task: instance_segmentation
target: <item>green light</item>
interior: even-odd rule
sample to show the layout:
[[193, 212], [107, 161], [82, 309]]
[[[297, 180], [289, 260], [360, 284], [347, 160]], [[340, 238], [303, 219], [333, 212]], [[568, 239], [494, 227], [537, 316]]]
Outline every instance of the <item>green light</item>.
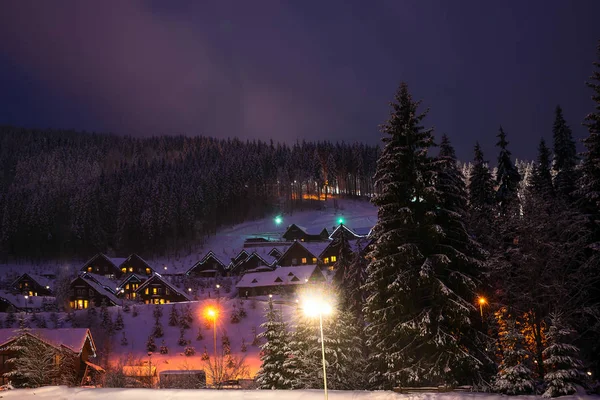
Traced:
[[344, 223], [344, 220], [341, 216], [338, 220], [338, 224], [340, 225]]
[[275, 219], [275, 223], [278, 225], [282, 223], [282, 221], [283, 221], [281, 216], [277, 216]]

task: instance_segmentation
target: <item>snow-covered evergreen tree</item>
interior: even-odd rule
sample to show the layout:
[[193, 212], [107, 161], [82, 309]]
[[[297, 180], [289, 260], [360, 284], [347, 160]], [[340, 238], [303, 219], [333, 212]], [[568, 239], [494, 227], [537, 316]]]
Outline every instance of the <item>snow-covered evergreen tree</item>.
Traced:
[[179, 314], [176, 303], [171, 308], [171, 310], [169, 316], [169, 326], [177, 326], [179, 323]]
[[188, 342], [188, 341], [185, 337], [185, 329], [182, 327], [180, 327], [180, 335], [178, 340], [178, 344], [181, 346], [187, 346]]
[[498, 368], [498, 372], [493, 386], [495, 391], [506, 394], [512, 395], [529, 394], [534, 391], [534, 383], [532, 377], [532, 372], [527, 364], [528, 360], [528, 353], [524, 347], [524, 338], [516, 322], [513, 318], [509, 317], [506, 321], [499, 333], [499, 341], [502, 353], [502, 359]]
[[585, 376], [582, 371], [583, 364], [579, 358], [579, 349], [571, 343], [575, 331], [568, 326], [560, 315], [555, 313], [551, 315], [551, 325], [546, 336], [547, 340], [547, 346], [543, 353], [545, 370], [544, 381], [546, 385], [546, 390], [543, 397], [554, 397], [566, 395], [570, 395], [576, 392], [576, 385], [584, 382]]
[[161, 345], [159, 350], [160, 354], [168, 354], [169, 352], [168, 348], [164, 339], [161, 341]]
[[163, 315], [163, 310], [161, 305], [157, 304], [156, 303], [153, 309], [153, 317], [156, 319], [154, 320], [159, 320]]
[[550, 151], [546, 145], [544, 139], [542, 138], [539, 144], [537, 161], [534, 166], [533, 172], [530, 177], [530, 183], [528, 187], [540, 197], [544, 199], [551, 198], [554, 192], [551, 173], [550, 156]]
[[572, 137], [572, 133], [563, 116], [563, 112], [561, 107], [557, 105], [555, 112], [555, 118], [553, 126], [553, 141], [554, 155], [552, 169], [555, 171], [554, 184], [557, 194], [566, 199], [570, 199], [576, 188], [577, 174], [576, 170], [577, 160], [576, 144]]
[[155, 352], [156, 350], [156, 346], [154, 338], [151, 334], [148, 338], [146, 345], [146, 347], [147, 351], [151, 352]]
[[127, 346], [128, 344], [128, 340], [124, 331], [122, 332], [122, 336], [120, 344], [123, 346]]
[[492, 229], [495, 210], [494, 186], [491, 173], [485, 160], [479, 143], [476, 143], [474, 150], [474, 159], [468, 186], [469, 198], [469, 227], [476, 237], [478, 241], [487, 245], [493, 242], [493, 229]]
[[30, 333], [28, 329], [20, 329], [16, 335], [16, 339], [0, 350], [6, 351], [13, 356], [5, 361], [10, 370], [3, 375], [10, 380], [14, 386], [21, 387], [37, 387], [50, 384], [59, 376], [59, 365], [55, 362], [55, 358], [61, 354], [58, 351]]
[[368, 262], [366, 258], [366, 249], [367, 243], [364, 238], [359, 238], [356, 243], [355, 248], [355, 253], [353, 254], [349, 264], [346, 269], [339, 288], [341, 294], [340, 309], [350, 311], [355, 317], [357, 321], [364, 321], [363, 308], [366, 298], [365, 292], [363, 287], [367, 277], [367, 268]]
[[315, 324], [314, 319], [309, 319], [299, 313], [296, 317], [294, 329], [289, 332], [288, 337], [287, 349], [288, 353], [283, 363], [283, 367], [286, 372], [284, 386], [293, 389], [298, 389], [319, 388], [322, 384], [322, 379], [319, 381], [318, 371], [322, 371], [320, 351], [320, 337], [316, 334], [315, 330], [320, 329]]
[[164, 332], [162, 324], [159, 320], [156, 320], [151, 333], [151, 336], [155, 338], [160, 338], [164, 336]]
[[289, 373], [283, 366], [289, 352], [287, 341], [286, 327], [281, 317], [274, 308], [272, 300], [270, 298], [266, 309], [265, 322], [260, 326], [265, 330], [259, 336], [265, 339], [265, 343], [261, 347], [261, 356], [260, 354], [261, 366], [256, 377], [256, 381], [260, 389], [286, 389], [291, 387], [287, 383], [289, 380]]
[[509, 143], [506, 139], [506, 135], [501, 126], [497, 137], [500, 139], [496, 145], [500, 148], [498, 159], [496, 178], [496, 182], [498, 187], [496, 193], [496, 200], [500, 210], [503, 215], [512, 214], [517, 213], [518, 199], [517, 195], [519, 182], [521, 181], [521, 177], [511, 158], [511, 153], [507, 147]]
[[114, 325], [114, 329], [118, 331], [122, 330], [124, 327], [124, 323], [122, 315], [120, 310], [118, 310], [117, 316]]

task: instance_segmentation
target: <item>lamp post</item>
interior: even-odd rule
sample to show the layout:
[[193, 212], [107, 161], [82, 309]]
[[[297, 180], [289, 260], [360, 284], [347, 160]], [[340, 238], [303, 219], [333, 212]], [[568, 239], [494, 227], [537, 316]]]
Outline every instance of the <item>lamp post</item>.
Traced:
[[152, 369], [152, 365], [151, 358], [153, 353], [150, 351], [149, 350], [147, 354], [149, 358], [149, 370], [150, 386], [152, 389], [153, 383]]
[[208, 308], [206, 311], [206, 315], [212, 319], [213, 321], [213, 340], [214, 348], [215, 366], [216, 368], [217, 352], [217, 347], [216, 342], [217, 344], [216, 324], [216, 320], [218, 316], [218, 311], [214, 308]]
[[481, 314], [482, 324], [483, 322], [483, 307], [487, 302], [485, 298], [483, 297], [479, 297], [478, 301], [480, 309], [480, 316]]
[[25, 311], [26, 315], [28, 313], [28, 309], [27, 305], [29, 297], [30, 296], [26, 295], [24, 296], [25, 302]]
[[325, 352], [323, 328], [323, 315], [327, 315], [331, 314], [333, 310], [331, 306], [325, 299], [321, 298], [313, 298], [305, 300], [303, 309], [305, 314], [310, 317], [319, 317], [319, 324], [321, 340], [322, 356], [323, 379], [324, 385], [324, 390], [325, 400], [328, 400], [328, 396], [326, 372], [326, 367]]

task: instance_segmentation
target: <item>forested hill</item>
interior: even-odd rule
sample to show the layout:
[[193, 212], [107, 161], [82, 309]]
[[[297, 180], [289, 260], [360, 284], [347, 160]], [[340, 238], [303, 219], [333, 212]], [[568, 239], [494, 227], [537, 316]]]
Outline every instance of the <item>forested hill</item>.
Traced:
[[357, 196], [371, 194], [378, 147], [355, 143], [305, 142], [289, 145], [256, 141], [244, 142], [236, 139], [222, 140], [206, 137], [163, 136], [145, 139], [68, 131], [32, 130], [10, 127], [0, 127], [0, 253], [5, 257], [41, 258], [91, 254], [96, 251], [139, 252], [166, 251], [201, 239], [221, 226], [263, 216], [267, 213], [311, 206], [333, 192], [342, 195]]

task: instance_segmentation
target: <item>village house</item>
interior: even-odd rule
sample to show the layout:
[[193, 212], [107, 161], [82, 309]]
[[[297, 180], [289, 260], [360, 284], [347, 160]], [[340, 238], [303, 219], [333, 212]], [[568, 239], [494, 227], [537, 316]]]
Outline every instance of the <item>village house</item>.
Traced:
[[225, 264], [218, 259], [212, 251], [209, 251], [203, 258], [192, 266], [186, 273], [187, 276], [202, 277], [208, 277], [225, 276], [227, 268]]
[[12, 308], [13, 311], [33, 312], [48, 311], [56, 310], [56, 298], [49, 296], [31, 296], [3, 290], [0, 290], [0, 312], [7, 312]]
[[15, 280], [11, 285], [15, 290], [24, 295], [33, 296], [52, 296], [53, 293], [51, 288], [52, 284], [51, 280], [45, 277], [28, 273], [24, 273]]
[[80, 270], [82, 272], [92, 273], [114, 279], [118, 279], [122, 277], [123, 273], [119, 266], [127, 259], [121, 258], [110, 258], [102, 253], [98, 253], [88, 261], [84, 264]]
[[306, 229], [299, 226], [295, 224], [291, 224], [282, 236], [286, 241], [295, 241], [295, 240], [304, 242], [323, 241], [328, 240], [329, 235], [328, 230], [324, 228], [320, 233], [316, 234], [310, 234], [306, 232]]
[[282, 254], [277, 263], [279, 266], [289, 266], [319, 264], [322, 262], [318, 257], [321, 252], [328, 246], [329, 242], [318, 242], [310, 243], [294, 241], [286, 251]]
[[118, 266], [120, 268], [122, 276], [124, 276], [127, 274], [135, 274], [141, 277], [149, 277], [155, 272], [153, 268], [143, 259], [138, 255], [133, 253]]
[[298, 287], [308, 284], [325, 283], [325, 278], [318, 265], [303, 265], [299, 266], [282, 267], [269, 271], [249, 271], [243, 275], [236, 286], [240, 297], [259, 296], [273, 294], [290, 294], [295, 292]]
[[115, 293], [119, 298], [123, 298], [127, 300], [137, 300], [137, 290], [141, 284], [147, 280], [147, 277], [144, 275], [140, 275], [133, 273], [128, 273], [125, 277], [119, 284], [116, 288]]
[[166, 304], [174, 302], [183, 302], [192, 300], [188, 295], [167, 281], [159, 274], [155, 273], [155, 274], [139, 286], [136, 292], [136, 298], [140, 301], [142, 301], [146, 304]]
[[83, 272], [76, 278], [70, 282], [69, 305], [72, 310], [86, 309], [91, 306], [98, 307], [104, 302], [108, 306], [118, 305], [119, 301], [116, 295], [117, 285], [114, 281], [109, 279], [104, 276]]
[[[33, 329], [21, 332], [10, 328], [0, 329], [0, 385], [7, 384], [11, 379], [4, 375], [11, 370], [11, 365], [5, 362], [10, 359], [17, 357], [18, 353], [11, 349], [11, 345], [24, 335], [28, 335], [32, 340], [38, 340], [48, 347], [48, 351], [55, 351], [56, 355], [53, 360], [56, 365], [59, 375], [68, 374], [73, 374], [72, 380], [78, 384], [85, 383], [92, 374], [104, 372], [102, 368], [90, 362], [90, 358], [96, 357], [96, 347], [90, 330], [86, 328], [48, 329]], [[57, 376], [49, 384], [56, 384]], [[67, 363], [68, 356], [68, 366], [61, 365]]]
[[230, 275], [243, 275], [246, 271], [255, 269], [259, 267], [264, 266], [270, 267], [272, 265], [264, 259], [257, 253], [253, 252], [247, 257], [241, 260], [237, 263], [233, 265], [230, 270]]

